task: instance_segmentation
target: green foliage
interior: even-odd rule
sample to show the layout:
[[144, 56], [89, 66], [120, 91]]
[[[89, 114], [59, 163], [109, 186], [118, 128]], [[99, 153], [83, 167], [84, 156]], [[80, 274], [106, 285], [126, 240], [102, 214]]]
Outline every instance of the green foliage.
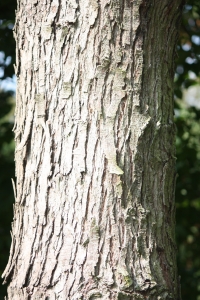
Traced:
[[[0, 171], [1, 169], [0, 176], [0, 234], [0, 276], [5, 268], [8, 257], [10, 245], [10, 226], [12, 219], [13, 192], [11, 181], [11, 177], [14, 177], [14, 159], [13, 154], [14, 148], [13, 135], [12, 131], [13, 123], [10, 114], [12, 110], [13, 106], [13, 93], [9, 92], [5, 92], [0, 90]], [[6, 292], [6, 286], [0, 286], [0, 299], [4, 299]]]
[[182, 97], [182, 88], [187, 88], [192, 85], [196, 84], [195, 78], [200, 75], [200, 54], [199, 50], [200, 46], [200, 0], [189, 0], [185, 6], [183, 11], [179, 42], [177, 48], [177, 53], [178, 55], [176, 63], [177, 64], [175, 82], [175, 94], [180, 100]]
[[0, 79], [4, 79], [8, 77], [12, 77], [14, 74], [13, 65], [15, 62], [15, 41], [13, 37], [13, 29], [15, 17], [16, 4], [16, 0], [1, 0], [0, 3], [0, 51], [2, 51], [5, 55], [3, 60], [0, 60], [0, 68], [2, 72], [3, 70], [1, 77], [0, 75]]
[[[12, 129], [13, 125], [13, 117], [11, 117], [13, 109], [13, 92], [7, 92], [0, 90], [0, 171], [1, 169], [0, 176], [0, 277], [5, 267], [8, 260], [11, 238], [10, 233], [13, 211], [12, 207], [14, 202], [13, 191], [11, 182], [11, 178], [14, 178], [14, 146]], [[1, 73], [0, 79], [4, 79], [8, 77], [12, 77], [14, 75], [13, 64], [15, 61], [15, 43], [12, 30], [15, 16], [16, 2], [15, 0], [0, 0], [0, 52], [5, 54], [1, 55], [0, 66]], [[6, 286], [1, 286], [2, 280], [0, 282], [0, 300], [3, 300], [6, 293]]]
[[193, 85], [199, 84], [200, 68], [200, 4], [199, 0], [189, 0], [185, 6], [183, 11], [182, 22], [180, 33], [180, 38], [178, 46], [178, 53], [177, 66], [175, 80], [175, 97], [176, 101], [175, 106], [175, 118], [177, 129], [177, 138], [176, 142], [177, 150], [177, 169], [178, 175], [176, 189], [177, 217], [177, 221], [178, 269], [181, 276], [182, 296], [182, 300], [192, 299], [196, 300], [200, 299], [200, 207], [200, 116], [200, 111], [193, 107], [187, 107], [181, 99], [183, 90]]
[[200, 180], [199, 182], [200, 174], [200, 111], [193, 107], [187, 107], [180, 102], [176, 111], [177, 137], [177, 166], [178, 176], [176, 188], [177, 216], [177, 233], [178, 255], [178, 261], [179, 273], [181, 274], [182, 294], [183, 300], [190, 299], [199, 299], [200, 295], [200, 242]]

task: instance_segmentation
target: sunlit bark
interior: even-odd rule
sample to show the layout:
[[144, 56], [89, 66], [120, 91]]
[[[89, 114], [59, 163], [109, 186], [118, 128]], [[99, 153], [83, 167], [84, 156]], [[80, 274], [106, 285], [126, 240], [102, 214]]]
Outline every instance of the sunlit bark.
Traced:
[[19, 0], [16, 21], [17, 61], [16, 72], [18, 79], [15, 132], [16, 142], [16, 197], [10, 258], [4, 274], [5, 281], [9, 283], [7, 300], [50, 299], [76, 300], [81, 299], [129, 299], [179, 299], [174, 232], [174, 213], [175, 155], [174, 139], [175, 133], [173, 118], [173, 60], [182, 0], [132, 0], [55, 0], [51, 1]]

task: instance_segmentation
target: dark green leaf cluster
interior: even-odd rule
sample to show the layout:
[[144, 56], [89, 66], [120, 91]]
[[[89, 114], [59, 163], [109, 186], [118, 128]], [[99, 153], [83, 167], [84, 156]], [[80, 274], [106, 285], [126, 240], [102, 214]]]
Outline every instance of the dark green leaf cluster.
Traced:
[[4, 54], [4, 58], [0, 60], [0, 67], [1, 71], [0, 75], [0, 79], [4, 79], [8, 77], [12, 77], [14, 73], [13, 69], [13, 65], [15, 62], [15, 41], [13, 37], [13, 29], [15, 17], [16, 4], [16, 0], [1, 0], [0, 3], [0, 49]]
[[192, 299], [197, 300], [200, 295], [200, 213], [200, 111], [193, 107], [188, 107], [181, 102], [177, 105], [176, 112], [177, 138], [177, 168], [178, 176], [176, 188], [177, 218], [177, 234], [178, 256], [178, 260], [179, 274], [181, 275], [182, 291], [182, 300]]
[[177, 66], [176, 65], [175, 88], [175, 94], [179, 99], [182, 98], [182, 88], [187, 88], [192, 85], [196, 84], [196, 79], [200, 74], [200, 0], [189, 0], [185, 6], [183, 11], [179, 42], [177, 47], [178, 57], [176, 62]]
[[[10, 114], [13, 108], [13, 96], [11, 92], [5, 92], [0, 90], [0, 171], [0, 222], [0, 276], [5, 268], [8, 257], [11, 239], [10, 236], [10, 225], [12, 220], [13, 192], [11, 181], [11, 177], [14, 177], [14, 158], [13, 154], [14, 150], [14, 145], [12, 129], [13, 125], [12, 119]], [[0, 299], [3, 300], [6, 292], [5, 286], [0, 286]]]

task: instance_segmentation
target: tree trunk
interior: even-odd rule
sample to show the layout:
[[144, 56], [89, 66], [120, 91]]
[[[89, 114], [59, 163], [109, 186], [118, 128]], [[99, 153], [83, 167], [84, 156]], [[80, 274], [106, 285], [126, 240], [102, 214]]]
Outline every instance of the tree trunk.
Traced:
[[9, 262], [4, 273], [5, 282], [9, 282], [7, 300], [35, 299], [53, 300], [132, 299], [179, 299], [174, 232], [175, 218], [174, 194], [175, 176], [175, 128], [173, 120], [173, 90], [174, 56], [182, 0], [79, 0], [57, 1], [19, 0], [15, 27], [17, 46], [17, 59], [16, 72], [18, 79], [15, 132], [16, 142], [16, 199], [12, 229], [12, 242]]

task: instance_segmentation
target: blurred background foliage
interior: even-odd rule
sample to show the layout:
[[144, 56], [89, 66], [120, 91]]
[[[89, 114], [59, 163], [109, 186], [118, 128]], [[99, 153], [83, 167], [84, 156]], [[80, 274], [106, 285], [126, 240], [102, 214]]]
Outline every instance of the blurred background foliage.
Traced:
[[[175, 118], [177, 129], [177, 171], [179, 175], [177, 179], [176, 193], [177, 213], [177, 229], [178, 265], [182, 288], [182, 300], [200, 300], [200, 109], [200, 89], [198, 90], [200, 83], [200, 0], [188, 0], [184, 7], [180, 32], [180, 37], [177, 48], [177, 54], [175, 82]], [[12, 207], [14, 200], [11, 178], [14, 178], [14, 146], [12, 129], [13, 123], [14, 91], [8, 91], [9, 83], [9, 78], [13, 78], [14, 73], [13, 64], [15, 61], [15, 43], [12, 30], [14, 22], [16, 5], [16, 0], [1, 0], [0, 5], [0, 276], [6, 265], [8, 259], [10, 243], [10, 227], [13, 211]], [[6, 287], [0, 284], [0, 300], [3, 300], [6, 293]], [[196, 91], [197, 97], [191, 101], [192, 89]], [[6, 90], [1, 87], [7, 87]]]
[[177, 49], [178, 55], [176, 63], [177, 64], [175, 78], [175, 118], [177, 129], [177, 137], [176, 141], [177, 151], [177, 171], [178, 175], [176, 189], [177, 217], [177, 227], [178, 265], [179, 273], [181, 277], [182, 295], [182, 300], [200, 300], [200, 109], [200, 38], [200, 0], [188, 0], [183, 10], [179, 41]]
[[[15, 18], [16, 0], [1, 0], [0, 3], [0, 277], [5, 267], [8, 257], [11, 239], [10, 234], [11, 223], [13, 218], [13, 205], [14, 199], [11, 178], [14, 178], [14, 154], [13, 156], [14, 148], [13, 134], [12, 130], [13, 126], [14, 92], [12, 91], [6, 90], [2, 88], [4, 86], [2, 80], [7, 79], [7, 83], [11, 82], [14, 74], [13, 65], [15, 61], [15, 43], [12, 30]], [[6, 286], [1, 284], [2, 280], [0, 282], [0, 300], [3, 300], [6, 293]]]

